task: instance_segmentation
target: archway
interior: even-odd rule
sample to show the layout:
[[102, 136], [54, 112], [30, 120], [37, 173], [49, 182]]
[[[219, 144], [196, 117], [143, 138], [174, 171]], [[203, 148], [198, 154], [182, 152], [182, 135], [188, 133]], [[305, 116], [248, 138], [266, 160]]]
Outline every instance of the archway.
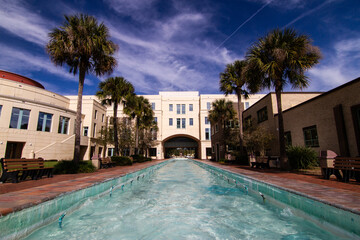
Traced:
[[200, 141], [197, 139], [189, 135], [173, 135], [163, 140], [163, 144], [164, 157], [166, 158], [170, 158], [176, 156], [190, 156], [194, 158], [201, 158]]

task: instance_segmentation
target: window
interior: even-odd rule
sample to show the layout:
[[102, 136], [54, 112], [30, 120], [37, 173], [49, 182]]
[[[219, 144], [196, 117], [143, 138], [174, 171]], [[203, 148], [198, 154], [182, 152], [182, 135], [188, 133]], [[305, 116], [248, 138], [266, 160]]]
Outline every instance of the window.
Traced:
[[182, 118], [182, 128], [185, 128], [186, 126], [186, 118]]
[[316, 125], [304, 128], [303, 129], [305, 145], [307, 147], [319, 147], [319, 145], [317, 131]]
[[108, 156], [110, 156], [110, 157], [114, 155], [114, 148], [108, 148]]
[[154, 117], [154, 122], [157, 123], [157, 117]]
[[189, 104], [189, 111], [193, 111], [193, 104]]
[[103, 113], [102, 115], [102, 122], [104, 122], [104, 119], [105, 115]]
[[193, 118], [189, 118], [189, 126], [193, 126]]
[[30, 110], [23, 109], [17, 108], [13, 108], [10, 122], [10, 128], [25, 129], [27, 129], [29, 120]]
[[207, 110], [210, 110], [211, 108], [211, 103], [209, 102], [207, 102]]
[[252, 126], [252, 122], [251, 115], [247, 117], [244, 119], [244, 128], [245, 130]]
[[264, 121], [268, 120], [267, 107], [265, 107], [263, 108], [258, 111], [257, 110], [258, 123], [260, 123]]
[[1, 115], [2, 105], [0, 105], [0, 117]]
[[169, 118], [169, 126], [173, 126], [173, 118]]
[[83, 136], [88, 136], [88, 126], [84, 126], [83, 131]]
[[60, 116], [59, 123], [58, 133], [64, 134], [68, 134], [68, 130], [69, 122], [70, 119], [66, 117]]
[[216, 124], [215, 127], [215, 131], [217, 134], [218, 130], [218, 124]]
[[177, 128], [180, 129], [181, 127], [181, 119], [179, 118], [177, 118]]
[[177, 114], [180, 114], [180, 104], [175, 105], [177, 106]]
[[215, 153], [215, 145], [213, 145], [212, 148], [212, 153]]
[[53, 115], [51, 114], [40, 112], [39, 111], [39, 115], [37, 127], [37, 131], [39, 131], [50, 132], [51, 124]]
[[156, 156], [157, 148], [150, 148], [149, 151], [150, 158], [151, 157], [153, 156], [154, 158]]
[[209, 122], [208, 117], [205, 117], [205, 124], [209, 124]]
[[95, 137], [96, 133], [96, 123], [94, 123], [93, 126], [93, 132], [92, 137]]
[[226, 123], [226, 127], [229, 128], [234, 128], [235, 125], [233, 124], [235, 124], [233, 120], [228, 120]]
[[169, 111], [173, 111], [173, 104], [169, 104]]
[[151, 139], [153, 140], [157, 140], [157, 131], [153, 129], [149, 130], [151, 131]]
[[155, 110], [155, 103], [151, 103], [152, 109], [153, 110]]
[[97, 115], [98, 111], [96, 109], [95, 111], [94, 118], [97, 119]]
[[205, 138], [206, 140], [210, 140], [210, 128], [205, 128]]
[[291, 146], [292, 144], [291, 133], [292, 132], [288, 131], [284, 133], [285, 141], [285, 145], [287, 146]]
[[185, 110], [186, 106], [185, 104], [182, 104], [182, 114], [185, 114]]
[[249, 102], [245, 102], [245, 109], [249, 108]]

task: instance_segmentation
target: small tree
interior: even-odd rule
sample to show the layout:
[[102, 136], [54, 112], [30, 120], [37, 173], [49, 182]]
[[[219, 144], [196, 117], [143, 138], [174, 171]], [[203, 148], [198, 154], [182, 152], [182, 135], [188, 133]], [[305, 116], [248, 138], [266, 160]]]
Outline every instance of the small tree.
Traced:
[[97, 139], [97, 143], [104, 146], [103, 157], [105, 157], [107, 148], [107, 145], [112, 144], [114, 144], [114, 140], [113, 131], [112, 127], [106, 127], [108, 126], [101, 128], [100, 132], [99, 130], [100, 135]]
[[125, 151], [125, 149], [130, 149], [134, 148], [135, 140], [135, 132], [134, 127], [130, 119], [128, 118], [124, 118], [120, 121], [119, 122], [118, 126], [119, 146], [119, 150], [122, 156]]
[[244, 131], [244, 142], [248, 152], [249, 152], [253, 154], [257, 152], [259, 152], [260, 156], [265, 156], [266, 150], [268, 148], [269, 148], [271, 142], [274, 138], [273, 134], [272, 134], [263, 128], [261, 127], [249, 127], [248, 129]]

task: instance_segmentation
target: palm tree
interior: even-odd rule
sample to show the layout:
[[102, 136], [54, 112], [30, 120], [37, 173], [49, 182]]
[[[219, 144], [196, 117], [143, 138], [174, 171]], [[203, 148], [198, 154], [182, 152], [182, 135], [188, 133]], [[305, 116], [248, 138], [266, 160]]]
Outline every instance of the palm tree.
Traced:
[[309, 83], [308, 79], [305, 75], [305, 71], [309, 69], [319, 62], [321, 57], [320, 50], [311, 44], [310, 36], [298, 34], [295, 30], [287, 28], [283, 30], [277, 29], [270, 32], [264, 37], [260, 38], [249, 50], [246, 56], [248, 64], [246, 75], [250, 82], [250, 87], [253, 92], [266, 88], [275, 88], [277, 102], [278, 114], [279, 137], [281, 168], [287, 168], [285, 148], [284, 129], [281, 98], [281, 93], [284, 87], [289, 84], [293, 88], [297, 88], [301, 89], [307, 87]]
[[139, 130], [151, 125], [151, 123], [154, 121], [154, 117], [152, 109], [150, 104], [148, 100], [142, 96], [137, 96], [135, 95], [131, 98], [129, 98], [124, 109], [124, 112], [131, 117], [131, 118], [136, 119], [135, 130], [135, 147], [136, 151], [135, 154], [139, 154]]
[[111, 77], [102, 82], [99, 83], [99, 91], [97, 91], [96, 95], [101, 101], [102, 105], [113, 105], [113, 115], [114, 147], [115, 155], [119, 156], [118, 128], [118, 122], [117, 117], [118, 105], [125, 100], [130, 98], [134, 93], [134, 88], [132, 84], [122, 77]]
[[74, 161], [77, 162], [80, 160], [80, 138], [81, 118], [82, 98], [85, 76], [88, 74], [93, 74], [97, 76], [101, 76], [106, 74], [110, 74], [114, 69], [116, 65], [116, 59], [112, 56], [117, 49], [117, 45], [109, 40], [109, 29], [102, 23], [98, 24], [97, 20], [91, 16], [80, 14], [81, 15], [65, 16], [64, 25], [54, 29], [49, 34], [50, 40], [46, 47], [46, 51], [50, 56], [51, 61], [56, 65], [60, 66], [67, 65], [69, 68], [69, 72], [75, 75], [79, 73], [78, 97], [77, 104], [77, 111], [75, 125], [75, 138]]
[[242, 111], [241, 107], [242, 103], [241, 98], [243, 96], [248, 99], [248, 92], [244, 88], [247, 84], [247, 80], [244, 75], [244, 69], [246, 68], [247, 62], [244, 60], [241, 61], [237, 60], [233, 63], [227, 65], [225, 71], [220, 74], [220, 90], [226, 95], [234, 93], [237, 95], [238, 102], [237, 107], [238, 112], [239, 130], [239, 136], [240, 154], [243, 155], [243, 132], [242, 115]]
[[216, 99], [212, 104], [212, 108], [209, 112], [208, 116], [209, 120], [212, 124], [219, 122], [225, 126], [226, 121], [229, 120], [233, 119], [236, 114], [233, 107], [233, 103], [231, 101], [227, 101], [224, 99]]

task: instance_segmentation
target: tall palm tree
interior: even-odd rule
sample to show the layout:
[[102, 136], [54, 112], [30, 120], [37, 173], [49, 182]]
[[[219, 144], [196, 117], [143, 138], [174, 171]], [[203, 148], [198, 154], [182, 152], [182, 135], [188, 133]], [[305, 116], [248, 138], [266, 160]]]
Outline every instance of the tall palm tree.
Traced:
[[110, 74], [114, 69], [116, 65], [116, 59], [112, 56], [117, 49], [117, 45], [109, 39], [109, 29], [102, 23], [99, 24], [95, 17], [81, 14], [80, 15], [66, 16], [63, 25], [58, 28], [53, 29], [49, 34], [50, 40], [46, 47], [46, 51], [50, 56], [51, 61], [56, 65], [60, 66], [67, 65], [69, 68], [69, 72], [75, 75], [79, 73], [78, 97], [77, 104], [77, 111], [75, 125], [75, 138], [74, 161], [77, 162], [80, 160], [80, 139], [82, 96], [85, 77], [88, 74], [93, 74], [97, 76], [101, 76], [106, 74]]
[[283, 168], [287, 168], [285, 149], [284, 127], [281, 98], [281, 93], [286, 85], [289, 85], [293, 88], [297, 88], [301, 89], [307, 87], [309, 83], [307, 76], [305, 76], [305, 71], [309, 69], [319, 62], [321, 55], [320, 50], [311, 44], [310, 36], [299, 34], [293, 29], [286, 28], [285, 30], [277, 29], [270, 32], [265, 36], [259, 39], [249, 50], [246, 56], [249, 65], [246, 72], [247, 77], [251, 82], [251, 88], [254, 92], [265, 88], [269, 89], [274, 87], [276, 95], [278, 112], [279, 139], [281, 166]]
[[229, 120], [233, 119], [236, 114], [233, 107], [233, 103], [231, 101], [227, 101], [224, 99], [216, 99], [212, 104], [212, 108], [209, 112], [208, 116], [209, 120], [212, 124], [219, 122], [221, 122], [221, 124], [225, 124], [227, 120]]
[[154, 117], [152, 109], [150, 104], [148, 100], [142, 96], [136, 96], [136, 95], [131, 98], [129, 98], [124, 109], [124, 112], [136, 121], [135, 128], [135, 146], [136, 152], [134, 153], [138, 154], [139, 146], [139, 130], [142, 129], [147, 126], [151, 125], [151, 122], [154, 121]]
[[247, 86], [247, 80], [244, 75], [244, 71], [248, 63], [244, 60], [241, 61], [237, 60], [233, 63], [227, 65], [225, 71], [220, 74], [220, 90], [226, 95], [234, 93], [237, 95], [238, 102], [237, 107], [238, 112], [239, 130], [239, 134], [240, 154], [243, 155], [243, 132], [242, 115], [242, 111], [241, 107], [242, 103], [241, 98], [243, 96], [248, 99], [248, 92], [243, 88]]
[[118, 105], [125, 100], [130, 98], [134, 93], [134, 88], [132, 84], [122, 77], [111, 77], [102, 82], [99, 83], [99, 91], [97, 91], [96, 95], [101, 101], [102, 105], [113, 105], [113, 115], [114, 147], [115, 155], [119, 156], [118, 128], [118, 122], [117, 117]]

